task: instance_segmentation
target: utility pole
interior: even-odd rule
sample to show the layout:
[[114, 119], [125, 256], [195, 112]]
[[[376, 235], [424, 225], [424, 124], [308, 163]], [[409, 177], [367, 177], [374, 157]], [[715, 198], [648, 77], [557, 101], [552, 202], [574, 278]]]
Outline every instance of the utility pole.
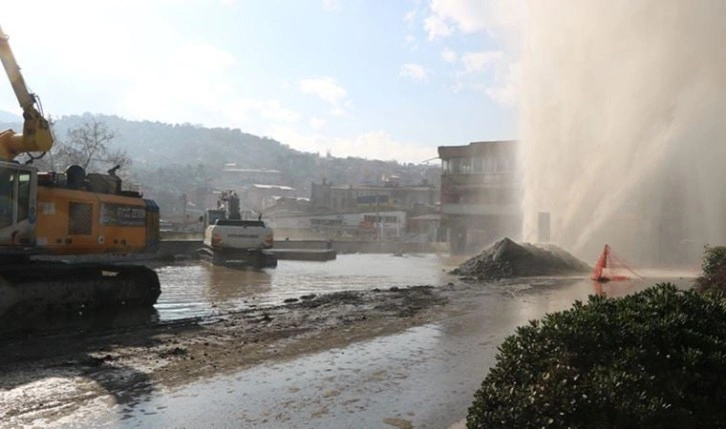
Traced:
[[187, 221], [186, 215], [187, 207], [187, 195], [185, 192], [182, 196], [182, 201], [183, 205], [182, 210], [182, 229], [185, 230]]
[[376, 223], [377, 221], [379, 226], [378, 229], [378, 242], [382, 241], [382, 230], [383, 226], [382, 219], [380, 215], [380, 204], [379, 195], [375, 195], [376, 201]]

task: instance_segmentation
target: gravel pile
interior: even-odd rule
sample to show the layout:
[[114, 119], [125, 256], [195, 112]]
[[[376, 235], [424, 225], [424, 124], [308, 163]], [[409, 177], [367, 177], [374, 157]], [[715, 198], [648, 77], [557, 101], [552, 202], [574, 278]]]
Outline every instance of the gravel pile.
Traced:
[[452, 274], [486, 280], [494, 280], [508, 278], [542, 276], [554, 276], [580, 274], [588, 273], [592, 268], [569, 253], [554, 245], [535, 245], [527, 243], [518, 244], [508, 238], [504, 238], [462, 264], [457, 269], [453, 270]]

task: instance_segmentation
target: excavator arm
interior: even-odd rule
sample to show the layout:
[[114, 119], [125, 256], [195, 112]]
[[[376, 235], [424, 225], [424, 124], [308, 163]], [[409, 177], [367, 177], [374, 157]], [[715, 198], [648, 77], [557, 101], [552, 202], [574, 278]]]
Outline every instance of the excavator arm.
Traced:
[[22, 134], [18, 134], [11, 130], [0, 131], [0, 160], [7, 161], [13, 160], [18, 154], [30, 152], [46, 152], [53, 146], [53, 136], [49, 124], [38, 107], [36, 96], [28, 90], [16, 60], [8, 42], [9, 38], [0, 27], [0, 59], [19, 103], [23, 111], [24, 124]]

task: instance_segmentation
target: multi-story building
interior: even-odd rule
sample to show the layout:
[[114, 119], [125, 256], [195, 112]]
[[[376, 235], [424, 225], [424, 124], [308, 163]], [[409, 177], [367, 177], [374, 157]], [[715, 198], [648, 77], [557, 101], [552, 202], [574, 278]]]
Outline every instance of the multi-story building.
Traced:
[[347, 238], [370, 240], [405, 240], [422, 241], [436, 234], [436, 225], [432, 226], [432, 220], [421, 221], [410, 232], [407, 223], [408, 217], [431, 213], [435, 208], [437, 190], [425, 180], [418, 186], [406, 186], [400, 185], [398, 176], [390, 176], [383, 181], [381, 185], [352, 185], [336, 186], [324, 180], [321, 184], [312, 183], [310, 203], [292, 205], [282, 199], [282, 203], [268, 209], [267, 214], [272, 226], [285, 235], [296, 236], [304, 234], [308, 237]]
[[435, 202], [436, 191], [433, 185], [409, 186], [399, 185], [395, 177], [390, 178], [381, 186], [368, 186], [352, 185], [336, 186], [324, 180], [322, 184], [313, 183], [311, 191], [311, 203], [313, 207], [330, 209], [339, 212], [345, 212], [358, 211], [367, 209], [372, 210], [394, 209], [410, 210], [419, 205], [433, 206]]
[[369, 212], [335, 213], [312, 213], [286, 214], [279, 216], [274, 212], [269, 215], [270, 224], [277, 234], [296, 237], [334, 239], [357, 239], [383, 241], [400, 239], [405, 233], [406, 218], [407, 212], [400, 210], [384, 210]]
[[471, 143], [464, 146], [442, 146], [437, 149], [442, 163], [441, 188], [441, 228], [447, 234], [451, 252], [456, 254], [475, 253], [497, 240], [506, 236], [517, 240], [521, 234], [522, 216], [520, 202], [521, 198], [520, 183], [517, 173], [517, 141], [484, 141]]

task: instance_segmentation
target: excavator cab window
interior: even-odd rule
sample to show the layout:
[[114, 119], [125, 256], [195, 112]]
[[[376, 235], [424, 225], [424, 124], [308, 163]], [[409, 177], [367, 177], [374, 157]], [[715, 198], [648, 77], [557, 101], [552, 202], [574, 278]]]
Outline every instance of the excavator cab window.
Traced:
[[17, 176], [18, 178], [18, 192], [17, 205], [18, 209], [17, 216], [17, 222], [19, 222], [28, 219], [30, 201], [31, 183], [31, 176], [29, 172], [19, 172]]
[[31, 172], [4, 166], [0, 168], [0, 228], [5, 228], [24, 220], [28, 219], [30, 210], [32, 189], [31, 182], [32, 179]]
[[11, 226], [13, 223], [15, 200], [15, 178], [16, 176], [14, 171], [2, 168], [0, 171], [0, 228]]

